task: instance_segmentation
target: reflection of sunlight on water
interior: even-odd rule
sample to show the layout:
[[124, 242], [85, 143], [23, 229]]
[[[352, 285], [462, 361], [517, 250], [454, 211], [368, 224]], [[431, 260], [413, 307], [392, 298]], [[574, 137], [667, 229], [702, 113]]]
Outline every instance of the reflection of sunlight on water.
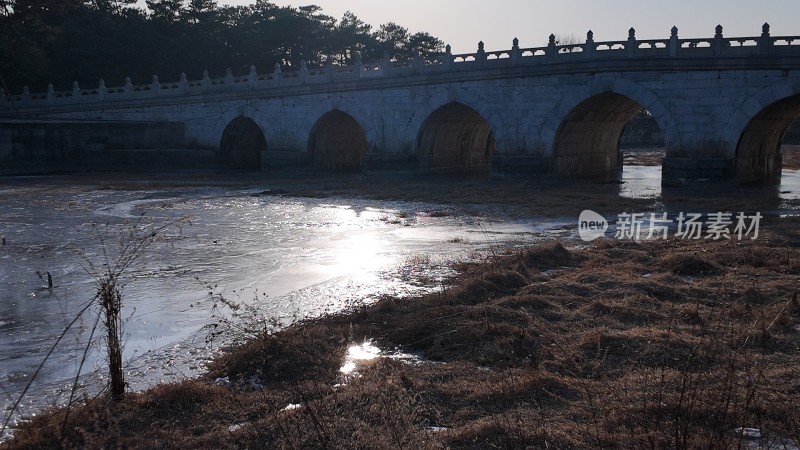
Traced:
[[352, 345], [348, 347], [348, 351], [343, 364], [340, 369], [340, 373], [345, 375], [345, 379], [351, 375], [357, 374], [358, 369], [373, 363], [379, 358], [388, 358], [410, 364], [416, 364], [421, 361], [420, 356], [397, 351], [382, 352], [373, 342], [369, 340], [359, 345]]
[[661, 186], [662, 174], [662, 170], [661, 166], [625, 166], [622, 173], [622, 177], [619, 196], [629, 198], [654, 198], [660, 196], [662, 191]]
[[374, 360], [380, 356], [381, 352], [379, 348], [373, 345], [373, 344], [370, 340], [359, 345], [354, 345], [349, 347], [344, 363], [340, 369], [340, 373], [347, 375], [352, 374], [358, 366]]
[[389, 258], [385, 254], [387, 243], [378, 239], [373, 233], [362, 232], [351, 236], [337, 248], [336, 265], [341, 272], [348, 273], [363, 273], [376, 271], [388, 265], [390, 262]]
[[800, 171], [795, 170], [783, 169], [782, 174], [780, 188], [780, 197], [784, 200], [795, 200], [800, 199]]
[[[662, 170], [661, 166], [625, 166], [622, 174], [619, 195], [626, 198], [658, 198], [662, 193], [661, 180], [662, 182]], [[780, 185], [777, 188], [781, 200], [800, 200], [800, 170], [783, 169]], [[712, 184], [708, 184], [712, 189], [716, 187]], [[775, 186], [766, 188], [775, 190]]]

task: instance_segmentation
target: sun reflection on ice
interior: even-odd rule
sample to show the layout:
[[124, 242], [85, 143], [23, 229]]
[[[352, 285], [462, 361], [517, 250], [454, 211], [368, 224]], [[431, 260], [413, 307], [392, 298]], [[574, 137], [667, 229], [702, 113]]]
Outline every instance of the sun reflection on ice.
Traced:
[[393, 261], [387, 256], [387, 243], [379, 239], [375, 234], [368, 232], [356, 232], [340, 245], [338, 246], [336, 260], [336, 264], [344, 273], [364, 273], [377, 271], [383, 269]]

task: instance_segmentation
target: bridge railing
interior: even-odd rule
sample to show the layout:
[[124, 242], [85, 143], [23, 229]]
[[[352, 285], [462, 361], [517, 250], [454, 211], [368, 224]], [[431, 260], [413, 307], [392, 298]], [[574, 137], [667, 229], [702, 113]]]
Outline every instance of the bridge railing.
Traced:
[[452, 54], [449, 45], [443, 54], [424, 59], [416, 57], [409, 61], [396, 61], [385, 55], [381, 61], [363, 62], [357, 54], [352, 65], [308, 67], [305, 62], [291, 70], [276, 64], [272, 72], [259, 74], [252, 65], [248, 74], [234, 76], [229, 68], [224, 77], [211, 78], [206, 70], [200, 80], [188, 80], [184, 73], [176, 82], [162, 82], [154, 75], [151, 83], [133, 85], [128, 77], [122, 87], [107, 87], [102, 79], [96, 88], [85, 89], [74, 83], [71, 90], [55, 92], [51, 84], [44, 93], [31, 93], [26, 85], [20, 94], [6, 95], [0, 90], [0, 111], [32, 107], [189, 96], [257, 89], [281, 89], [286, 87], [328, 83], [355, 82], [366, 79], [397, 77], [453, 72], [566, 63], [593, 60], [665, 58], [738, 58], [756, 56], [800, 57], [800, 36], [772, 37], [768, 23], [763, 25], [761, 36], [727, 38], [723, 36], [722, 26], [717, 26], [714, 38], [679, 39], [677, 27], [673, 27], [669, 39], [638, 40], [634, 28], [630, 29], [626, 40], [595, 42], [592, 31], [587, 32], [586, 42], [580, 43], [558, 44], [554, 35], [550, 35], [548, 45], [543, 47], [521, 48], [516, 38], [510, 50], [486, 51], [481, 41], [475, 53]]

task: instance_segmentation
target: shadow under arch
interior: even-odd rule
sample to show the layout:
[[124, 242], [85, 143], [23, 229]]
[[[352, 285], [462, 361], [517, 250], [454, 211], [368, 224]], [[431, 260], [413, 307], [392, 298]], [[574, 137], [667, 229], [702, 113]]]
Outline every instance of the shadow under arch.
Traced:
[[352, 116], [339, 110], [334, 110], [324, 114], [312, 128], [309, 138], [309, 150], [313, 167], [336, 172], [348, 172], [359, 173], [363, 171], [363, 161], [368, 149], [368, 142], [363, 127]]
[[551, 173], [565, 178], [582, 178], [603, 181], [611, 181], [620, 179], [623, 162], [620, 146], [620, 139], [626, 126], [637, 113], [642, 110], [642, 106], [636, 101], [622, 94], [607, 91], [592, 96], [575, 106], [563, 119], [555, 135], [551, 160]]
[[735, 183], [740, 184], [778, 184], [781, 178], [782, 162], [781, 147], [784, 135], [789, 127], [800, 115], [800, 95], [795, 95], [772, 103], [765, 107], [750, 120], [742, 132], [736, 147], [734, 165]]
[[432, 112], [421, 125], [416, 141], [416, 152], [418, 160], [418, 169], [425, 173], [490, 175], [491, 163], [497, 147], [494, 134], [488, 121], [474, 109], [461, 103], [451, 102]]
[[267, 144], [262, 130], [251, 118], [240, 116], [232, 120], [223, 131], [220, 143], [220, 156], [222, 165], [228, 168], [252, 170], [261, 170], [261, 152], [267, 150]]

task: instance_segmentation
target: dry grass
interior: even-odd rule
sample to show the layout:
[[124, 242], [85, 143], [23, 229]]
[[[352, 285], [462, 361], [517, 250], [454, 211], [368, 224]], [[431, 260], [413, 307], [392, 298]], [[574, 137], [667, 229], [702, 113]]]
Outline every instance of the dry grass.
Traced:
[[[97, 398], [72, 411], [66, 436], [59, 436], [64, 411], [52, 411], [25, 425], [4, 448], [367, 448], [720, 448], [744, 448], [744, 438], [733, 432], [736, 427], [757, 427], [772, 439], [800, 440], [800, 305], [796, 292], [800, 275], [800, 219], [770, 221], [769, 232], [755, 242], [669, 240], [645, 243], [598, 241], [586, 248], [568, 250], [555, 241], [485, 263], [461, 265], [461, 274], [444, 291], [412, 299], [385, 299], [369, 307], [298, 324], [240, 345], [216, 360], [204, 379], [162, 386], [117, 402]], [[385, 358], [344, 383], [337, 372], [348, 344], [372, 338], [383, 348], [423, 354], [423, 361], [412, 364]], [[219, 377], [229, 377], [225, 387], [211, 383]]]

